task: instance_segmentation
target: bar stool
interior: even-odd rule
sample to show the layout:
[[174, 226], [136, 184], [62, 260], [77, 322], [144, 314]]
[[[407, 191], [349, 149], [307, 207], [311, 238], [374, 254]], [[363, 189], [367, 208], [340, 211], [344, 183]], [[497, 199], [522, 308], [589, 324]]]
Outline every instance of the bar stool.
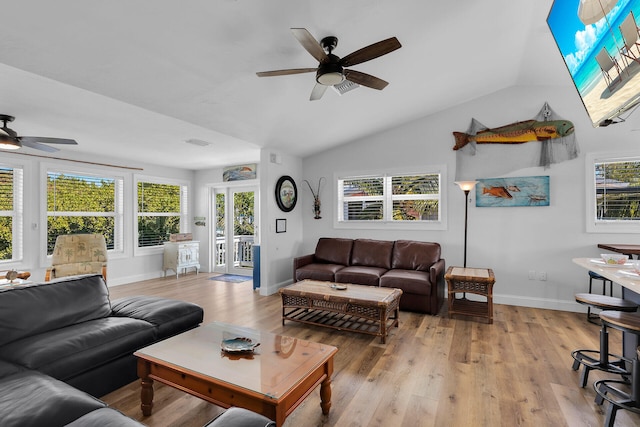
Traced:
[[[609, 285], [609, 296], [613, 296], [613, 282], [609, 279], [593, 271], [589, 271], [589, 293], [592, 293], [593, 280], [602, 280], [602, 295], [606, 295], [606, 289], [608, 283]], [[595, 324], [600, 324], [599, 317], [596, 313], [596, 315], [591, 315], [591, 306], [588, 306], [587, 315], [587, 320]]]
[[[594, 382], [594, 388], [597, 394], [596, 399], [596, 403], [600, 405], [606, 399], [609, 403], [604, 426], [611, 427], [614, 425], [616, 413], [618, 409], [624, 409], [640, 414], [640, 347], [638, 347], [635, 358], [631, 361], [628, 361], [632, 364], [631, 377], [631, 385], [628, 381], [609, 379], [601, 380]], [[615, 311], [604, 311], [600, 313], [603, 328], [609, 327], [640, 336], [640, 314]], [[616, 385], [625, 385], [631, 390], [628, 392], [623, 390]]]
[[[580, 365], [584, 366], [580, 382], [582, 388], [586, 386], [588, 379], [589, 372], [594, 369], [625, 376], [631, 373], [626, 370], [624, 358], [620, 355], [609, 353], [608, 346], [608, 333], [603, 323], [600, 332], [600, 350], [584, 349], [574, 350], [571, 354], [574, 360], [572, 367], [574, 371], [579, 369]], [[635, 312], [638, 306], [633, 302], [619, 298], [595, 294], [584, 293], [580, 293], [575, 295], [576, 302], [603, 310], [616, 310], [613, 312]]]

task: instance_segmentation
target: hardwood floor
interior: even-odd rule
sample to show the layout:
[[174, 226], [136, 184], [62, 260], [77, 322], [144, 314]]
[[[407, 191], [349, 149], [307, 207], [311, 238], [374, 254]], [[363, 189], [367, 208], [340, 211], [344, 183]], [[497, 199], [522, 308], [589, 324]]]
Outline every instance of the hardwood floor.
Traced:
[[[281, 301], [279, 295], [264, 297], [251, 289], [251, 282], [232, 283], [209, 280], [212, 274], [202, 273], [151, 280], [110, 288], [111, 299], [140, 294], [155, 295], [195, 302], [205, 309], [205, 322], [218, 320], [332, 345], [338, 347], [332, 384], [332, 407], [328, 416], [321, 415], [319, 390], [314, 391], [287, 419], [284, 427], [305, 426], [602, 426], [607, 403], [601, 407], [594, 403], [593, 381], [612, 376], [595, 370], [590, 373], [588, 386], [579, 388], [579, 373], [572, 370], [571, 350], [579, 348], [598, 348], [598, 326], [588, 323], [584, 314], [494, 304], [494, 325], [462, 317], [448, 319], [445, 306], [437, 317], [401, 311], [399, 328], [393, 328], [386, 344], [381, 344], [379, 338], [289, 322], [283, 327], [281, 323]], [[202, 426], [223, 409], [156, 382], [153, 415], [143, 417], [140, 410], [140, 387], [137, 381], [103, 397], [111, 406], [149, 426]], [[616, 420], [617, 427], [640, 425], [640, 415], [619, 410]], [[613, 329], [610, 333], [610, 345], [617, 353], [621, 346], [621, 334]]]

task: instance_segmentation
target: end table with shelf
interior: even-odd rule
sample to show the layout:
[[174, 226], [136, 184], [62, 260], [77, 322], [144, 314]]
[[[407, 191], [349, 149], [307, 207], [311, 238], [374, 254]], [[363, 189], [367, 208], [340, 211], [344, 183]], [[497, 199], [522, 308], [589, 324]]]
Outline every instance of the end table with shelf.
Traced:
[[[467, 268], [450, 266], [445, 275], [445, 279], [448, 285], [448, 315], [450, 319], [453, 314], [459, 314], [463, 315], [487, 318], [489, 323], [493, 324], [493, 285], [495, 282], [495, 277], [492, 269], [484, 268]], [[486, 301], [471, 300], [466, 298], [466, 293], [478, 295], [485, 297]], [[455, 296], [461, 293], [462, 297]]]

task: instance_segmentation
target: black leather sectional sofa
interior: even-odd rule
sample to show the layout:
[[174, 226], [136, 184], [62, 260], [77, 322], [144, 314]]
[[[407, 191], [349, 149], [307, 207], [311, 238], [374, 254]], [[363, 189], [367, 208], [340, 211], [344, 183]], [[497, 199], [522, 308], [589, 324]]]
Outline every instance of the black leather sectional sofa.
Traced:
[[[16, 426], [141, 426], [138, 422], [107, 406], [99, 397], [137, 379], [135, 350], [197, 326], [203, 321], [203, 308], [191, 303], [149, 296], [136, 296], [110, 301], [107, 287], [101, 275], [86, 275], [60, 279], [50, 282], [0, 288], [0, 423], [3, 427]], [[246, 411], [233, 410], [219, 419], [212, 421], [211, 425], [229, 425], [229, 419], [246, 416]], [[250, 417], [256, 416], [258, 423], [249, 425], [266, 425], [270, 420], [249, 412]]]

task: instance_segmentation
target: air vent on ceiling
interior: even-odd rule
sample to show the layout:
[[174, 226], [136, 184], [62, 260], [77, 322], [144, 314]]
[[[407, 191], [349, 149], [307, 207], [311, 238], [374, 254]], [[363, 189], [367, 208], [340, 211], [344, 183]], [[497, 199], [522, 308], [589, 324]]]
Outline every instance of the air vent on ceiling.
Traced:
[[339, 94], [342, 95], [347, 92], [357, 88], [361, 85], [348, 80], [344, 80], [344, 81], [340, 83], [333, 86], [334, 90]]
[[190, 144], [203, 147], [208, 146], [213, 144], [210, 142], [198, 139], [189, 139], [185, 141], [185, 142]]

